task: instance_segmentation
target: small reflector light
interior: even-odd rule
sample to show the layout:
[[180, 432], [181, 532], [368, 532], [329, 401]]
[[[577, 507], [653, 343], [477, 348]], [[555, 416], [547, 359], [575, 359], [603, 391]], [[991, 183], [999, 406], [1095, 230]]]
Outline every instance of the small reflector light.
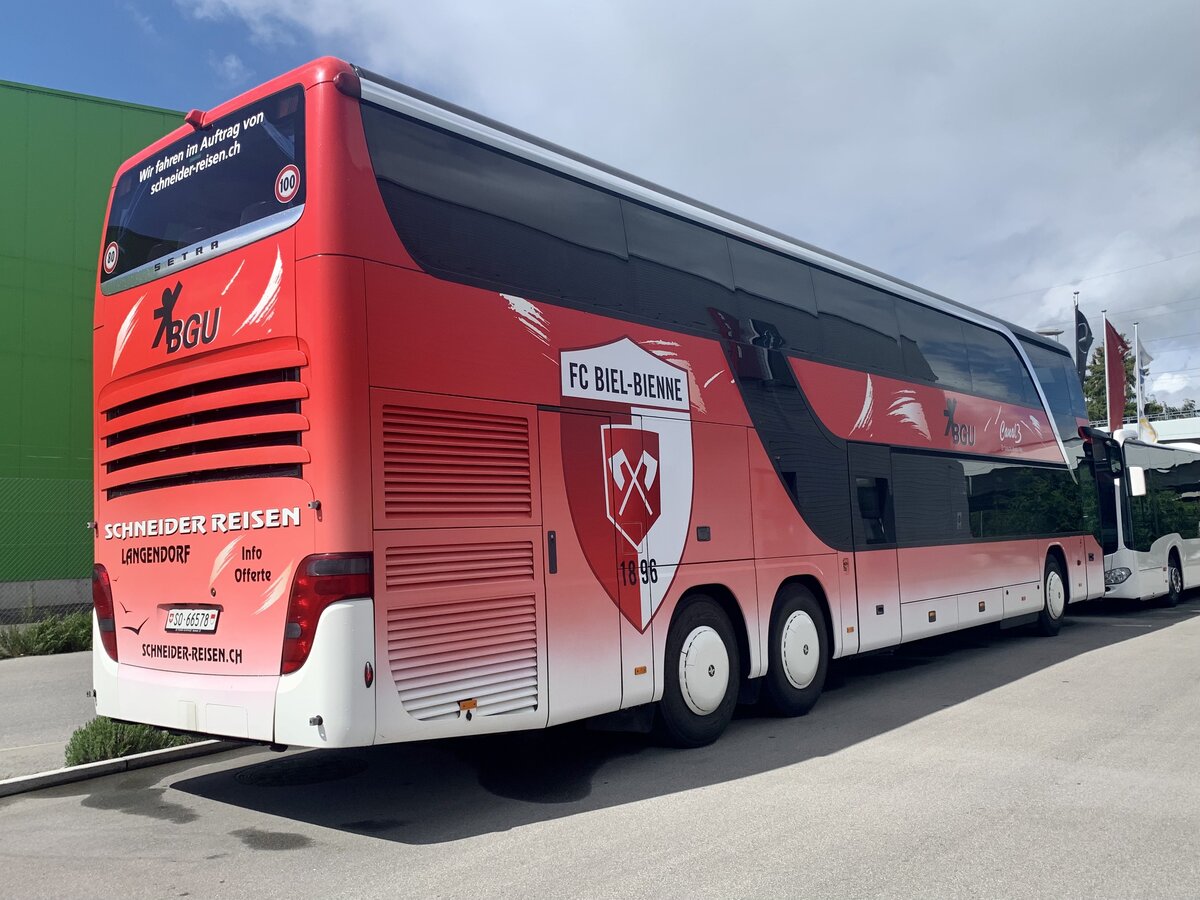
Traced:
[[204, 112], [197, 109], [191, 109], [185, 116], [185, 122], [197, 130], [203, 127], [204, 121]]
[[333, 83], [338, 91], [350, 97], [357, 99], [361, 97], [361, 83], [358, 76], [349, 72], [343, 71], [338, 73], [334, 76]]
[[928, 612], [928, 621], [932, 623], [936, 621], [936, 611], [932, 610]]
[[986, 602], [981, 600], [978, 604], [978, 612], [984, 612], [986, 608]]
[[366, 687], [369, 688], [372, 686], [374, 679], [374, 672], [372, 664], [369, 661], [365, 663], [364, 670], [364, 682]]
[[459, 705], [460, 711], [467, 711], [477, 709], [477, 699], [468, 699], [459, 701]]
[[647, 673], [647, 666], [643, 665], [639, 665], [634, 668], [634, 674], [637, 676], [643, 675]]
[[847, 629], [847, 633], [854, 633], [855, 631], [855, 626], [848, 626]]

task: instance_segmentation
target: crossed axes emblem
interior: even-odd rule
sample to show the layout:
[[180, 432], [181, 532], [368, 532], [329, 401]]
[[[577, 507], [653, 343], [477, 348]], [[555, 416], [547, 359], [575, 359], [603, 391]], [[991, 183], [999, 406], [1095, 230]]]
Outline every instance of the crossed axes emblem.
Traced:
[[[624, 450], [619, 450], [608, 460], [613, 480], [619, 490], [623, 492], [617, 515], [622, 515], [635, 491], [641, 498], [648, 513], [655, 514], [645, 490], [652, 488], [656, 478], [658, 469], [658, 461], [643, 449], [635, 467], [631, 465]], [[644, 487], [642, 480], [644, 474]]]

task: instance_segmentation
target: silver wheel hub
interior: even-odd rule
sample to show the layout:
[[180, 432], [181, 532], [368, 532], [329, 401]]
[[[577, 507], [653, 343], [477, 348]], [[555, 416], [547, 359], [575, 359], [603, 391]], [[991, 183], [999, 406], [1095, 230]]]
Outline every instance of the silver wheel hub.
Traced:
[[820, 636], [816, 626], [809, 614], [802, 611], [795, 611], [787, 618], [781, 630], [781, 656], [783, 672], [791, 685], [799, 691], [811, 685], [816, 676], [821, 657]]
[[1063, 615], [1066, 601], [1066, 594], [1064, 585], [1061, 577], [1057, 571], [1052, 571], [1047, 574], [1046, 581], [1046, 604], [1052, 618], [1057, 619]]
[[730, 680], [729, 654], [724, 642], [716, 630], [708, 626], [701, 626], [692, 630], [684, 640], [679, 659], [679, 681], [683, 699], [692, 712], [701, 716], [711, 714], [720, 706], [725, 696]]
[[1179, 593], [1182, 589], [1182, 577], [1180, 569], [1172, 563], [1169, 569], [1169, 582], [1170, 590], [1174, 593]]

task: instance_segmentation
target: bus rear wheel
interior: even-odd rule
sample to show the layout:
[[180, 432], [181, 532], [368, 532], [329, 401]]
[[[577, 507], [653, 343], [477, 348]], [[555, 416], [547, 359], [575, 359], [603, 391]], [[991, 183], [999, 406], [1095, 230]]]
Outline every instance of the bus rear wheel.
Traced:
[[769, 663], [765, 683], [768, 701], [774, 710], [783, 716], [797, 716], [807, 714], [816, 703], [824, 687], [831, 653], [824, 610], [811, 591], [799, 584], [786, 587], [772, 618], [769, 641]]
[[1164, 598], [1165, 605], [1169, 607], [1176, 607], [1181, 600], [1183, 589], [1183, 581], [1181, 564], [1177, 554], [1173, 549], [1169, 555], [1167, 571], [1167, 581], [1168, 591]]
[[664, 695], [659, 705], [659, 721], [665, 737], [673, 745], [684, 748], [704, 746], [716, 740], [731, 721], [737, 700], [741, 667], [738, 644], [728, 616], [716, 601], [705, 595], [694, 595], [683, 609], [677, 612], [671, 624], [666, 643]]
[[1044, 606], [1039, 614], [1036, 627], [1039, 633], [1046, 636], [1053, 636], [1059, 634], [1068, 597], [1066, 583], [1061, 564], [1055, 556], [1048, 556], [1044, 567]]

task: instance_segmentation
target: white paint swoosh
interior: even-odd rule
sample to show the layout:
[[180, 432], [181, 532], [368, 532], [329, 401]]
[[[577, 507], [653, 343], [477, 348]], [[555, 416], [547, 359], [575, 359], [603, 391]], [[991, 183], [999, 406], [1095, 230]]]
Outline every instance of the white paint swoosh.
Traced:
[[136, 324], [136, 317], [146, 294], [142, 294], [138, 299], [128, 313], [118, 333], [113, 356], [112, 369], [113, 373], [122, 354]]
[[244, 321], [235, 331], [235, 335], [248, 326], [254, 324], [260, 324], [270, 319], [273, 315], [280, 291], [283, 271], [281, 251], [277, 246], [277, 255], [273, 270], [260, 300]]

